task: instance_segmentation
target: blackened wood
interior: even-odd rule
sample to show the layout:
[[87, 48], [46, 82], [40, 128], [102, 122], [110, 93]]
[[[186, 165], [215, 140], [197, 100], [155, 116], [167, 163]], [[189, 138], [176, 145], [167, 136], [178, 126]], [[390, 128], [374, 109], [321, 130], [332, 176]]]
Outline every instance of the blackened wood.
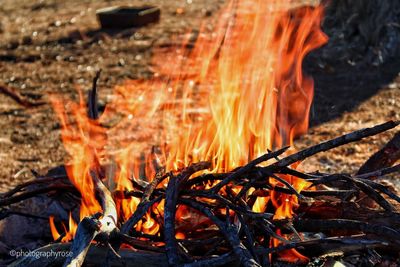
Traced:
[[164, 216], [164, 228], [165, 248], [169, 265], [174, 266], [181, 263], [181, 260], [178, 253], [178, 245], [175, 236], [175, 221], [176, 209], [179, 193], [180, 187], [190, 176], [196, 172], [209, 168], [212, 165], [208, 162], [200, 162], [195, 164], [191, 165], [186, 168], [179, 174], [177, 176], [173, 175], [170, 176], [168, 184], [166, 191], [165, 199]]
[[394, 229], [387, 226], [354, 220], [344, 219], [295, 219], [293, 222], [294, 227], [299, 231], [308, 232], [319, 232], [339, 230], [344, 231], [360, 231], [364, 233], [376, 235], [380, 237], [384, 240], [398, 246], [400, 243], [400, 232]]
[[[352, 195], [353, 195], [359, 191], [355, 190], [338, 190], [334, 189], [332, 190], [314, 190], [316, 191], [308, 190], [303, 190], [301, 191], [301, 195], [305, 197], [315, 198], [325, 196], [332, 196], [337, 197], [341, 199], [347, 198]], [[287, 194], [293, 194], [293, 192], [292, 191], [282, 187], [276, 186], [271, 190]], [[257, 191], [257, 190], [251, 194], [258, 197], [263, 197], [270, 196], [265, 194], [263, 196], [263, 191]], [[265, 192], [269, 194], [268, 190]]]
[[269, 153], [263, 155], [249, 162], [249, 163], [242, 167], [238, 169], [227, 177], [225, 178], [219, 183], [212, 188], [212, 192], [217, 192], [224, 186], [238, 178], [242, 175], [249, 171], [257, 165], [261, 163], [274, 158], [284, 153], [290, 147], [285, 147], [276, 151]]
[[[158, 185], [161, 181], [167, 177], [164, 173], [164, 170], [160, 170], [153, 179], [152, 181], [144, 190], [143, 196], [136, 210], [130, 218], [123, 224], [121, 228], [121, 232], [124, 234], [128, 234], [130, 230], [133, 226], [137, 224], [141, 218], [145, 215], [148, 210], [157, 200], [149, 200], [152, 195], [154, 190]], [[159, 200], [162, 198], [158, 197], [157, 199]]]
[[186, 199], [181, 199], [182, 203], [199, 211], [206, 215], [209, 219], [215, 223], [221, 232], [233, 248], [233, 251], [240, 260], [241, 266], [249, 267], [260, 266], [255, 260], [247, 248], [243, 244], [240, 240], [237, 232], [237, 228], [230, 223], [229, 222], [225, 222], [219, 219], [210, 209], [198, 202], [192, 200]]
[[[280, 167], [285, 167], [309, 157], [318, 153], [325, 151], [353, 142], [361, 140], [361, 139], [381, 133], [391, 129], [397, 127], [400, 123], [399, 121], [390, 121], [370, 128], [366, 128], [352, 132], [325, 142], [318, 144], [302, 150], [286, 157], [280, 160], [271, 166]], [[269, 166], [264, 168], [270, 168]]]
[[219, 194], [214, 194], [208, 191], [186, 191], [181, 193], [183, 196], [192, 197], [199, 197], [212, 199], [218, 201], [221, 207], [227, 207], [235, 211], [236, 212], [243, 214], [247, 216], [265, 218], [269, 219], [273, 217], [273, 214], [264, 212], [265, 213], [258, 213], [254, 212], [250, 209], [248, 207], [246, 208], [243, 207], [235, 204], [230, 200]]
[[[400, 159], [400, 132], [397, 132], [391, 140], [378, 151], [371, 156], [360, 168], [356, 174], [363, 174], [372, 172], [385, 167], [389, 167], [393, 165], [397, 161]], [[373, 178], [375, 177], [370, 177]]]
[[[244, 239], [244, 244], [249, 251], [257, 262], [259, 262], [259, 260], [258, 256], [255, 251], [255, 239], [253, 233], [248, 226], [248, 223], [242, 215], [237, 213], [236, 216], [240, 222], [241, 223], [241, 227], [243, 230], [246, 237], [245, 241]], [[229, 214], [229, 212], [226, 213]]]
[[209, 257], [204, 259], [197, 260], [193, 262], [184, 264], [183, 267], [201, 267], [222, 266], [237, 266], [238, 264], [234, 262], [236, 261], [234, 253], [230, 252], [231, 253], [226, 253], [222, 255], [218, 256]]
[[304, 252], [308, 255], [319, 256], [327, 253], [338, 252], [354, 252], [358, 250], [362, 250], [374, 248], [385, 248], [390, 246], [387, 242], [380, 240], [376, 240], [369, 238], [364, 235], [360, 235], [355, 237], [331, 237], [318, 239], [314, 239], [302, 241], [292, 242], [275, 247], [262, 249], [258, 249], [258, 254], [262, 253], [269, 254], [283, 251], [291, 249], [295, 249], [302, 248]]
[[369, 179], [373, 177], [379, 177], [392, 173], [396, 172], [400, 172], [400, 164], [398, 164], [391, 167], [384, 168], [376, 170], [375, 171], [363, 174], [359, 174], [355, 176], [358, 178], [365, 179]]
[[282, 178], [277, 176], [278, 175], [272, 174], [271, 173], [270, 177], [285, 185], [290, 192], [291, 190], [291, 193], [296, 195], [298, 198], [302, 198], [303, 196], [298, 192], [296, 190], [289, 182]]
[[29, 186], [42, 184], [45, 183], [53, 184], [54, 183], [64, 183], [70, 185], [72, 185], [67, 177], [47, 177], [45, 178], [36, 178], [26, 182], [19, 184], [12, 189], [5, 193], [1, 194], [1, 198], [9, 197]]
[[387, 196], [391, 198], [399, 203], [400, 203], [400, 197], [398, 196], [387, 188], [387, 187], [383, 185], [367, 179], [356, 179], [355, 177], [355, 180], [360, 180], [362, 181], [376, 190], [387, 195]]
[[145, 241], [125, 234], [119, 233], [117, 235], [118, 237], [123, 243], [128, 244], [133, 247], [137, 249], [140, 249], [146, 251], [150, 251], [162, 253], [165, 253], [165, 251], [164, 247], [157, 246], [152, 242], [148, 240]]
[[8, 197], [3, 198], [2, 196], [0, 199], [0, 207], [3, 206], [10, 205], [24, 200], [27, 199], [38, 196], [38, 195], [56, 191], [61, 192], [73, 192], [78, 193], [75, 187], [71, 185], [63, 184], [58, 184], [54, 185], [51, 185], [31, 190], [24, 192], [19, 193], [19, 194]]
[[101, 71], [102, 70], [100, 70], [96, 72], [96, 73], [92, 83], [92, 88], [89, 92], [88, 97], [88, 117], [93, 120], [95, 120], [99, 118], [98, 107], [97, 85], [97, 83], [100, 77]]
[[369, 197], [372, 199], [383, 208], [387, 211], [392, 212], [395, 210], [393, 206], [381, 195], [376, 191], [369, 185], [364, 182], [360, 179], [354, 179], [348, 178], [348, 182], [349, 181], [353, 183]]

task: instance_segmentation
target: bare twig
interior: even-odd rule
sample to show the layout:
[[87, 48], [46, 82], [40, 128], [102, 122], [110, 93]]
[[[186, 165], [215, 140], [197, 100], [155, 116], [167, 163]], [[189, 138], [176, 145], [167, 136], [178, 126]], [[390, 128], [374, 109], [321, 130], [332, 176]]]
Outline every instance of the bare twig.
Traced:
[[238, 169], [227, 177], [225, 178], [211, 189], [214, 193], [217, 193], [221, 188], [229, 183], [234, 180], [238, 178], [242, 175], [249, 171], [257, 165], [268, 160], [276, 157], [284, 153], [290, 147], [285, 147], [276, 151], [262, 155], [262, 156], [251, 161], [249, 163], [242, 167]]
[[46, 183], [47, 184], [52, 184], [58, 182], [60, 182], [65, 183], [70, 185], [71, 184], [67, 177], [61, 177], [63, 178], [57, 177], [48, 177], [44, 178], [36, 178], [16, 186], [12, 189], [5, 193], [1, 194], [1, 198], [6, 198], [11, 196], [18, 192], [22, 191], [25, 188], [32, 185], [37, 185]]
[[392, 212], [395, 210], [393, 206], [384, 198], [369, 185], [361, 180], [362, 179], [352, 179], [349, 177], [344, 176], [348, 179], [348, 181], [353, 183], [364, 192], [367, 196], [371, 198], [375, 201], [383, 208], [387, 211]]
[[231, 224], [227, 222], [224, 222], [214, 215], [210, 209], [203, 205], [198, 202], [187, 199], [181, 199], [182, 203], [200, 211], [213, 221], [231, 245], [235, 254], [237, 255], [240, 260], [241, 266], [249, 267], [260, 266], [254, 259], [251, 254], [242, 243], [239, 238], [237, 233], [237, 229]]
[[51, 185], [35, 189], [28, 191], [23, 192], [19, 194], [8, 197], [3, 198], [0, 198], [0, 207], [16, 203], [21, 201], [27, 199], [38, 196], [38, 195], [48, 193], [53, 191], [66, 192], [74, 192], [78, 193], [75, 188], [74, 186], [65, 184], [53, 184], [55, 185]]
[[31, 101], [22, 96], [21, 95], [15, 88], [12, 88], [3, 84], [0, 84], [0, 92], [8, 96], [14, 100], [14, 101], [23, 106], [28, 108], [29, 107], [33, 107], [40, 106], [46, 104], [45, 102], [41, 101], [35, 101], [37, 102]]
[[284, 251], [286, 250], [299, 248], [308, 249], [309, 254], [316, 255], [320, 255], [325, 253], [338, 252], [351, 252], [362, 249], [371, 248], [384, 247], [388, 247], [388, 243], [380, 240], [368, 239], [363, 235], [358, 236], [350, 237], [331, 237], [319, 239], [314, 239], [303, 241], [293, 242], [286, 244], [281, 245], [276, 247], [263, 249], [258, 249], [257, 253], [262, 253], [269, 254]]
[[273, 166], [278, 167], [285, 167], [290, 165], [294, 163], [305, 159], [320, 152], [326, 151], [349, 143], [361, 140], [361, 139], [381, 133], [393, 128], [397, 127], [400, 123], [399, 121], [388, 121], [388, 122], [369, 128], [361, 129], [325, 142], [315, 145], [310, 147], [288, 156], [276, 162]]
[[[382, 238], [388, 242], [398, 245], [400, 242], [400, 233], [396, 230], [386, 226], [376, 224], [372, 224], [355, 220], [341, 219], [319, 219], [321, 220], [313, 219], [297, 219], [292, 222], [294, 226], [298, 231], [311, 232], [329, 231], [336, 230], [361, 231], [364, 233], [373, 234], [378, 236]], [[279, 222], [274, 222], [277, 224]]]
[[368, 179], [372, 177], [380, 177], [391, 173], [400, 172], [400, 164], [398, 164], [392, 167], [383, 168], [369, 173], [362, 174], [358, 174], [354, 177], [364, 179]]
[[92, 87], [91, 91], [89, 91], [88, 100], [88, 117], [94, 120], [98, 119], [99, 116], [98, 111], [98, 104], [97, 87], [97, 83], [100, 77], [101, 71], [100, 69], [98, 72], [97, 70], [95, 77], [93, 78]]
[[146, 213], [150, 206], [161, 199], [160, 197], [156, 198], [157, 199], [149, 200], [152, 195], [154, 190], [157, 186], [163, 179], [167, 178], [169, 174], [167, 175], [164, 174], [164, 170], [160, 170], [156, 175], [152, 181], [145, 189], [143, 195], [139, 204], [136, 210], [129, 219], [125, 222], [121, 228], [121, 232], [124, 234], [128, 234], [130, 230], [133, 226], [137, 224], [137, 223]]

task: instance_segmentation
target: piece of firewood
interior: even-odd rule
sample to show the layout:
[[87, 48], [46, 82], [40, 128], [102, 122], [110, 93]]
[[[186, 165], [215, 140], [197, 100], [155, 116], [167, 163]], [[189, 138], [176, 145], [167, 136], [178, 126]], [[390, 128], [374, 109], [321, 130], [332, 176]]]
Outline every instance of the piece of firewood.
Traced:
[[183, 183], [190, 178], [191, 175], [199, 171], [210, 168], [211, 164], [208, 162], [200, 162], [189, 166], [182, 171], [179, 175], [175, 176], [170, 176], [169, 181], [166, 192], [165, 200], [164, 215], [164, 230], [165, 248], [168, 261], [170, 265], [174, 266], [180, 263], [180, 258], [178, 252], [178, 246], [175, 235], [176, 234], [175, 227], [175, 219], [177, 207], [177, 203], [180, 190]]
[[117, 212], [115, 204], [111, 194], [98, 177], [96, 173], [92, 171], [91, 174], [96, 190], [97, 196], [100, 202], [103, 212], [102, 216], [87, 217], [79, 223], [76, 235], [72, 244], [70, 256], [66, 259], [63, 266], [67, 267], [77, 267], [82, 266], [92, 240], [97, 236], [103, 235], [102, 239], [108, 241], [108, 236], [117, 229]]
[[[363, 174], [372, 172], [383, 168], [392, 166], [396, 162], [400, 159], [400, 132], [397, 132], [391, 140], [378, 151], [371, 156], [360, 168], [356, 174]], [[374, 179], [374, 176], [369, 178]]]

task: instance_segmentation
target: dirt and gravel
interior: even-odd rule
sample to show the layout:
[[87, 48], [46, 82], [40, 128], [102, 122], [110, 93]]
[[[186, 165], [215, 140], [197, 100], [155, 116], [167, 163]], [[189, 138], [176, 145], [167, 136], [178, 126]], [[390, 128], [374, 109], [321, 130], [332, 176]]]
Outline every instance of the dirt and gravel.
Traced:
[[[150, 61], [153, 47], [174, 42], [172, 37], [184, 33], [190, 28], [197, 29], [203, 20], [212, 20], [224, 0], [190, 1], [110, 1], [70, 0], [66, 1], [46, 0], [41, 1], [3, 0], [0, 6], [0, 83], [15, 89], [25, 98], [33, 102], [46, 101], [45, 105], [28, 108], [20, 105], [6, 95], [0, 93], [0, 191], [4, 191], [22, 181], [33, 177], [29, 170], [33, 169], [43, 173], [48, 169], [62, 164], [65, 152], [60, 140], [60, 126], [50, 104], [47, 103], [49, 95], [55, 93], [77, 98], [76, 89], [78, 87], [85, 91], [91, 87], [91, 81], [96, 70], [101, 68], [103, 72], [99, 85], [101, 89], [100, 100], [104, 102], [114, 86], [128, 79], [145, 78], [151, 77]], [[313, 108], [311, 114], [311, 128], [308, 134], [297, 140], [296, 145], [300, 148], [361, 128], [366, 127], [392, 119], [400, 120], [400, 58], [394, 59], [378, 67], [368, 66], [353, 66], [351, 61], [331, 64], [321, 61], [316, 53], [305, 63], [305, 70], [315, 78], [316, 89]], [[394, 130], [355, 144], [336, 149], [313, 158], [302, 164], [308, 170], [335, 171], [354, 172], [376, 150], [390, 138]], [[96, 9], [114, 5], [129, 5], [155, 4], [160, 6], [162, 14], [160, 22], [138, 29], [106, 31], [100, 30], [95, 15]]]

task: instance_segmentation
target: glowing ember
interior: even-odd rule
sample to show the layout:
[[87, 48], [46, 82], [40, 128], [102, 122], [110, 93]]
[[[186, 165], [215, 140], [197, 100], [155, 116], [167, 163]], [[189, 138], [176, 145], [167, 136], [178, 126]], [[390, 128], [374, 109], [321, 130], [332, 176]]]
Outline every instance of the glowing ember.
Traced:
[[[151, 179], [155, 173], [153, 162], [156, 156], [167, 171], [176, 170], [193, 162], [208, 160], [212, 162], [214, 172], [228, 171], [244, 164], [271, 149], [291, 144], [294, 138], [306, 132], [308, 125], [308, 117], [313, 95], [313, 80], [302, 75], [302, 62], [307, 53], [325, 43], [327, 39], [320, 29], [323, 7], [305, 7], [294, 9], [291, 0], [265, 0], [261, 1], [240, 0], [230, 2], [222, 12], [213, 30], [206, 23], [202, 26], [193, 48], [189, 49], [187, 45], [194, 37], [189, 33], [181, 47], [167, 50], [156, 49], [153, 64], [155, 74], [152, 80], [127, 81], [124, 85], [116, 87], [114, 96], [99, 120], [94, 121], [87, 118], [85, 105], [82, 99], [79, 105], [53, 98], [55, 109], [61, 120], [63, 142], [71, 158], [68, 164], [68, 174], [72, 182], [82, 194], [81, 217], [100, 211], [100, 206], [96, 199], [90, 170], [101, 170], [101, 165], [110, 162], [116, 167], [110, 178], [116, 190], [127, 191], [133, 190], [131, 179], [139, 180], [145, 176]], [[258, 197], [253, 207], [254, 212], [264, 212], [270, 199], [276, 210], [275, 218], [291, 218], [298, 201], [296, 197], [277, 193], [273, 193], [269, 196]], [[134, 228], [138, 231], [153, 235], [159, 232], [160, 226], [153, 216], [163, 216], [163, 202], [154, 207]], [[119, 215], [123, 222], [128, 219], [136, 209], [139, 202], [139, 198], [129, 197], [116, 200]], [[297, 191], [301, 191], [308, 184], [302, 180], [283, 175], [282, 178], [290, 182]], [[287, 260], [301, 260], [305, 258], [293, 249], [279, 255]], [[183, 221], [192, 215], [187, 209], [178, 209], [179, 218]], [[155, 146], [159, 153], [140, 154], [150, 146]], [[59, 239], [52, 217], [50, 223], [54, 239]], [[185, 232], [177, 232], [177, 238], [185, 238]], [[188, 221], [205, 222], [200, 218]], [[271, 179], [271, 185], [280, 185]], [[277, 245], [278, 240], [274, 240], [272, 245]]]

